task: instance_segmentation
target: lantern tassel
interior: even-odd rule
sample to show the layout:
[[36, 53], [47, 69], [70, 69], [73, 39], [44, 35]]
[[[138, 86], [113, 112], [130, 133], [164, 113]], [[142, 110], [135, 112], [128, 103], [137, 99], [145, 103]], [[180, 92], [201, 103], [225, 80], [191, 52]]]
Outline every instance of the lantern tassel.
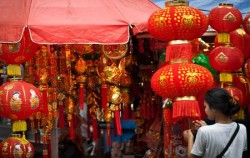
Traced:
[[117, 130], [117, 134], [120, 135], [122, 135], [122, 129], [121, 125], [120, 116], [119, 106], [116, 105], [115, 108], [115, 112], [114, 110], [115, 116], [115, 122]]
[[223, 83], [228, 82], [233, 82], [233, 75], [230, 73], [221, 73], [219, 74], [220, 82], [225, 82]]
[[83, 110], [84, 110], [84, 89], [83, 84], [80, 84], [79, 91], [79, 99], [80, 109]]
[[174, 122], [175, 122], [182, 118], [189, 118], [196, 119], [200, 119], [201, 115], [200, 113], [199, 104], [197, 100], [176, 100], [178, 101], [174, 101], [173, 104], [172, 117]]
[[20, 120], [18, 121], [14, 121], [12, 125], [12, 131], [15, 132], [26, 131], [27, 129], [27, 125], [26, 121]]
[[218, 33], [218, 43], [224, 43], [225, 44], [230, 43], [230, 33]]
[[166, 50], [167, 54], [166, 52], [166, 62], [168, 62], [172, 60], [179, 60], [192, 61], [192, 46], [188, 41], [182, 40], [174, 40], [176, 41], [172, 41], [167, 45]]
[[74, 122], [73, 117], [71, 121], [70, 119], [70, 125], [69, 123], [70, 129], [70, 138], [73, 142], [75, 138], [75, 133]]
[[14, 64], [9, 64], [7, 67], [7, 75], [12, 76], [21, 76], [21, 69], [20, 65]]

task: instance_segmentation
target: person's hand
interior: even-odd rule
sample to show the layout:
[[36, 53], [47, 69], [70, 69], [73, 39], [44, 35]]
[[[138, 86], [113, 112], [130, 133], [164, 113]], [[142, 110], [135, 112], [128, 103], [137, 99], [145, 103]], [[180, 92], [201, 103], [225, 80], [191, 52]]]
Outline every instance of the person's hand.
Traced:
[[194, 137], [193, 133], [192, 133], [191, 129], [189, 129], [184, 131], [183, 132], [183, 137], [186, 142], [193, 141]]
[[191, 123], [193, 123], [193, 126], [195, 130], [197, 130], [202, 126], [206, 126], [207, 125], [205, 121], [201, 120], [195, 120]]

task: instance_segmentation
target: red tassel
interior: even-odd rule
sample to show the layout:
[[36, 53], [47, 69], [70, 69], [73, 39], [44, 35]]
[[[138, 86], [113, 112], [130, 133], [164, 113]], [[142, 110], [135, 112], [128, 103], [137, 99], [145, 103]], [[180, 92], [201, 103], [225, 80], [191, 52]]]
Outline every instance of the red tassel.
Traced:
[[108, 102], [108, 85], [103, 83], [101, 89], [102, 104], [102, 107], [104, 110], [108, 109], [108, 104], [107, 106]]
[[84, 89], [83, 84], [80, 84], [79, 89], [79, 99], [80, 109], [83, 110], [84, 110]]
[[173, 102], [172, 117], [174, 122], [177, 121], [182, 118], [189, 118], [196, 119], [200, 119], [201, 117], [198, 101], [196, 100], [178, 100], [180, 101], [175, 101]]
[[64, 112], [64, 108], [62, 104], [61, 106], [59, 102], [59, 114], [58, 127], [63, 129], [65, 126], [65, 121]]
[[93, 118], [95, 119], [92, 119], [93, 135], [93, 140], [96, 141], [97, 141], [99, 137], [98, 132], [99, 131], [97, 119]]
[[42, 91], [43, 105], [41, 108], [41, 111], [47, 115], [48, 115], [48, 99], [47, 92], [47, 88], [44, 86]]
[[43, 150], [43, 158], [49, 158], [48, 151], [47, 147], [46, 149], [45, 147]]
[[185, 44], [185, 41], [179, 41], [181, 42], [177, 41], [180, 43], [171, 43], [167, 45], [166, 50], [167, 54], [166, 52], [166, 62], [176, 59], [184, 59], [182, 60], [192, 61], [192, 56], [193, 58], [192, 51], [192, 46], [191, 44], [187, 42]]
[[70, 138], [73, 142], [75, 138], [75, 129], [74, 124], [74, 120], [73, 117], [70, 121], [69, 125], [70, 127]]
[[122, 135], [122, 129], [120, 119], [120, 115], [119, 106], [115, 106], [115, 112], [114, 110], [115, 116], [115, 122], [117, 130], [117, 134], [120, 135]]
[[107, 142], [107, 146], [110, 147], [111, 145], [111, 136], [110, 131], [111, 133], [110, 127], [110, 123], [107, 123], [106, 130], [106, 134], [107, 138], [106, 136]]

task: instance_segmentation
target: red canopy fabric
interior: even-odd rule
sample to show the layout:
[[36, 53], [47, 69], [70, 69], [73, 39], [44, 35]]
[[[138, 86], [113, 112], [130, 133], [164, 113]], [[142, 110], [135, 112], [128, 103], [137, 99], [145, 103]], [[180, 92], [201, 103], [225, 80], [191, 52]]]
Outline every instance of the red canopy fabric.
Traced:
[[32, 41], [36, 43], [45, 44], [119, 44], [128, 42], [130, 35], [129, 28], [133, 28], [134, 33], [147, 31], [147, 21], [150, 15], [155, 11], [159, 9], [151, 0], [1, 0], [0, 7], [1, 12], [0, 17], [0, 43], [18, 42], [21, 38], [25, 27], [29, 29]]

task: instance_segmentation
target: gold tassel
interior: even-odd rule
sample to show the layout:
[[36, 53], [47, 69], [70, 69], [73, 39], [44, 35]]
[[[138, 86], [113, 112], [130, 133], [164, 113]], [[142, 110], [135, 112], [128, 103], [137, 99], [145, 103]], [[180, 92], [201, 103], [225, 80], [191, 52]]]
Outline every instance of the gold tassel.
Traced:
[[15, 132], [26, 131], [27, 129], [27, 125], [26, 121], [20, 121], [22, 120], [18, 121], [13, 121], [12, 127], [12, 131]]
[[220, 82], [232, 82], [233, 80], [233, 75], [230, 73], [220, 73], [220, 77], [219, 75], [220, 79]]
[[227, 44], [225, 43], [230, 43], [230, 34], [228, 33], [218, 33], [218, 43], [222, 43]]
[[20, 65], [13, 64], [9, 64], [7, 67], [7, 75], [12, 76], [21, 76], [21, 69]]

